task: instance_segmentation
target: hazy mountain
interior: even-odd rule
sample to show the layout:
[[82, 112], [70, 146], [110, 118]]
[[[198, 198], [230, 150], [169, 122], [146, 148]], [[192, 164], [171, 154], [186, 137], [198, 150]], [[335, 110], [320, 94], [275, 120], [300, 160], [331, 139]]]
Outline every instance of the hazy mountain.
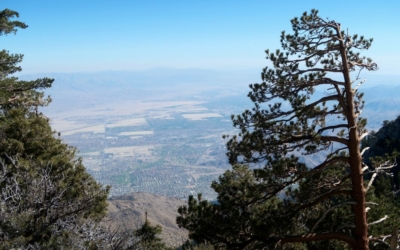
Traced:
[[[46, 110], [47, 114], [56, 113], [68, 109], [80, 109], [113, 103], [125, 103], [129, 101], [198, 100], [207, 101], [209, 106], [214, 108], [220, 105], [229, 106], [234, 105], [241, 109], [251, 107], [251, 103], [246, 96], [249, 91], [248, 84], [260, 81], [258, 69], [243, 71], [217, 71], [198, 69], [181, 69], [155, 68], [140, 71], [110, 71], [86, 73], [51, 73], [19, 76], [23, 79], [34, 79], [40, 77], [51, 77], [55, 79], [53, 87], [45, 92], [52, 96], [53, 102]], [[400, 79], [395, 76], [383, 76], [371, 74], [366, 82], [360, 87], [360, 91], [365, 93], [364, 99], [366, 103], [362, 116], [368, 118], [368, 127], [372, 129], [379, 129], [383, 120], [391, 120], [399, 114], [398, 109], [400, 102]], [[326, 93], [317, 91], [312, 98], [317, 98], [327, 94]]]
[[[372, 86], [368, 85], [367, 82], [359, 88], [359, 91], [364, 93], [363, 99], [365, 102], [365, 106], [360, 117], [367, 118], [367, 128], [370, 130], [376, 130], [380, 128], [384, 120], [392, 120], [396, 118], [400, 113], [400, 84], [384, 84]], [[318, 90], [312, 98], [315, 99], [322, 97], [327, 94]]]
[[207, 101], [229, 96], [237, 95], [239, 97], [245, 97], [248, 91], [248, 84], [258, 81], [259, 75], [251, 71], [217, 71], [197, 69], [176, 69], [156, 68], [152, 69], [139, 71], [110, 71], [86, 73], [49, 73], [19, 76], [20, 79], [29, 80], [44, 77], [54, 78], [55, 80], [51, 89], [46, 90], [46, 94], [51, 95], [53, 102], [46, 110], [47, 114], [62, 112], [67, 109], [81, 109], [103, 105], [110, 103], [116, 104], [117, 103], [126, 104], [126, 102], [145, 101], [190, 100], [196, 100]]
[[376, 130], [382, 127], [382, 122], [385, 120], [392, 120], [396, 118], [400, 113], [400, 84], [397, 85], [391, 84], [384, 85], [374, 86], [370, 88], [361, 88], [360, 92], [364, 92], [365, 107], [361, 116], [367, 118], [368, 122], [367, 128]]

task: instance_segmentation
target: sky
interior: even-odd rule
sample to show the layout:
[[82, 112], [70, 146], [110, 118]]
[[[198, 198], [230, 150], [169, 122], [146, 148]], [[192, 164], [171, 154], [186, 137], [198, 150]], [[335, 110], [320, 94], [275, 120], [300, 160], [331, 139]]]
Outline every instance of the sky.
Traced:
[[290, 19], [314, 8], [318, 9], [321, 16], [340, 22], [343, 28], [348, 28], [349, 33], [363, 35], [368, 38], [373, 37], [374, 42], [370, 50], [361, 53], [376, 60], [380, 68], [379, 75], [400, 75], [400, 27], [400, 0], [374, 1], [309, 1], [287, 0], [276, 1], [228, 0], [158, 0], [58, 0], [54, 1], [36, 0], [1, 0], [0, 5], [2, 9], [8, 8], [19, 12], [21, 20], [29, 26], [26, 30], [19, 30], [16, 35], [1, 36], [1, 48], [11, 52], [24, 54], [24, 60], [21, 65], [24, 73], [69, 72], [88, 72], [110, 70], [139, 70], [157, 67], [176, 68], [195, 68], [218, 70], [260, 70], [267, 65], [264, 50], [269, 49], [274, 50], [280, 48], [279, 37], [282, 30], [291, 31]]

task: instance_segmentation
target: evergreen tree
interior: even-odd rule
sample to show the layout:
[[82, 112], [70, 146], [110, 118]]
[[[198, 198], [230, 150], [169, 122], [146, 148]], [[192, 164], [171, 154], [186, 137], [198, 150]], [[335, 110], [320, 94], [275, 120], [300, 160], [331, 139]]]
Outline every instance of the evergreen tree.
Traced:
[[[17, 65], [23, 60], [23, 55], [19, 54], [11, 54], [7, 51], [3, 49], [0, 53], [1, 62], [0, 67], [0, 104], [1, 112], [3, 113], [12, 108], [22, 108], [31, 111], [38, 112], [38, 107], [47, 105], [51, 99], [44, 97], [43, 93], [37, 90], [51, 87], [53, 79], [45, 78], [39, 79], [32, 81], [21, 81], [17, 78], [10, 75], [21, 71], [21, 67]], [[16, 20], [12, 21], [11, 19], [20, 16], [17, 12], [7, 9], [0, 11], [0, 36], [16, 33], [18, 28], [23, 29], [29, 27], [24, 23]]]
[[[365, 185], [363, 176], [379, 172], [393, 166], [383, 164], [368, 168], [363, 162], [360, 147], [361, 141], [368, 134], [365, 128], [366, 120], [360, 117], [364, 102], [358, 88], [365, 81], [359, 77], [363, 69], [372, 71], [378, 68], [372, 59], [361, 56], [357, 50], [368, 50], [373, 41], [341, 29], [341, 24], [335, 21], [321, 18], [315, 9], [309, 13], [305, 12], [302, 17], [291, 19], [293, 34], [281, 33], [282, 51], [277, 49], [275, 53], [266, 52], [273, 68], [264, 68], [261, 74], [263, 83], [250, 85], [251, 91], [248, 95], [255, 105], [252, 109], [232, 117], [234, 125], [241, 132], [227, 142], [228, 156], [231, 164], [243, 163], [255, 168], [250, 179], [233, 178], [243, 182], [239, 186], [226, 178], [231, 175], [228, 171], [218, 184], [213, 183], [213, 188], [217, 191], [219, 203], [214, 205], [190, 198], [188, 206], [179, 209], [178, 225], [189, 229], [192, 238], [211, 242], [235, 249], [283, 246], [296, 249], [342, 249], [347, 246], [353, 249], [369, 249], [369, 238], [374, 239], [369, 226], [373, 227], [388, 217], [376, 212], [386, 211], [383, 204], [375, 198], [372, 190], [367, 198], [367, 192], [373, 180]], [[229, 219], [235, 226], [223, 235], [219, 231]], [[313, 96], [316, 90], [324, 93], [323, 97]], [[232, 173], [239, 174], [241, 169], [235, 166]], [[207, 226], [211, 232], [207, 233]]]
[[[75, 154], [75, 149], [63, 143], [61, 139], [56, 137], [50, 126], [49, 121], [38, 109], [48, 104], [50, 100], [40, 90], [51, 87], [53, 79], [45, 78], [32, 81], [22, 81], [11, 75], [22, 70], [18, 65], [22, 60], [23, 56], [18, 54], [11, 54], [3, 49], [0, 53], [0, 188], [0, 244], [3, 249], [32, 247], [37, 248], [57, 248], [61, 246], [90, 244], [90, 237], [85, 237], [80, 227], [91, 221], [98, 222], [106, 213], [106, 199], [108, 195], [108, 188], [102, 188], [86, 171], [81, 161]], [[15, 34], [18, 28], [24, 29], [28, 26], [22, 22], [11, 20], [19, 15], [14, 11], [6, 9], [0, 12], [0, 35]], [[78, 244], [79, 239], [83, 239], [87, 243]]]
[[168, 250], [169, 248], [163, 243], [161, 238], [157, 236], [161, 234], [162, 230], [162, 229], [160, 225], [152, 226], [148, 220], [147, 217], [147, 212], [146, 210], [145, 217], [145, 221], [141, 228], [136, 231], [135, 235], [138, 239], [140, 243], [139, 245], [145, 249], [153, 250], [164, 249]]
[[201, 194], [199, 194], [196, 200], [193, 196], [189, 196], [188, 206], [182, 206], [177, 210], [180, 215], [177, 219], [177, 224], [189, 230], [189, 238], [198, 243], [209, 243], [213, 245], [218, 249], [222, 248], [233, 249], [262, 249], [262, 247], [268, 245], [257, 239], [262, 239], [267, 235], [271, 235], [276, 228], [275, 224], [280, 223], [280, 219], [277, 213], [279, 204], [279, 198], [264, 200], [264, 188], [255, 177], [255, 173], [246, 166], [239, 165], [235, 165], [232, 170], [226, 171], [223, 175], [219, 177], [219, 181], [214, 181], [211, 186], [218, 193], [217, 202], [212, 203], [206, 200], [202, 200]]

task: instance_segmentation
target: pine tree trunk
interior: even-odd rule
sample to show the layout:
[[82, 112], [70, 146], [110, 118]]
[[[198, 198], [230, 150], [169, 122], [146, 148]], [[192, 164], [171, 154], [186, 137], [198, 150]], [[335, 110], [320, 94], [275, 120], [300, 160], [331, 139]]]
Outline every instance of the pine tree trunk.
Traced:
[[340, 25], [337, 34], [340, 38], [340, 50], [343, 66], [343, 74], [345, 82], [346, 107], [343, 107], [348, 122], [349, 136], [348, 147], [349, 151], [352, 186], [352, 198], [356, 203], [353, 207], [355, 222], [355, 227], [354, 236], [359, 246], [352, 248], [354, 249], [365, 250], [369, 250], [368, 228], [366, 212], [366, 190], [364, 186], [362, 166], [362, 157], [360, 151], [360, 139], [359, 132], [357, 128], [357, 117], [355, 113], [354, 98], [354, 92], [351, 85], [351, 80], [346, 49], [343, 39], [340, 32]]
[[392, 250], [396, 250], [397, 248], [398, 233], [398, 229], [399, 228], [395, 227], [393, 229], [391, 241], [390, 245], [390, 249]]
[[353, 187], [352, 192], [352, 198], [357, 203], [353, 206], [353, 210], [355, 218], [355, 239], [358, 243], [359, 246], [353, 249], [369, 250], [368, 229], [366, 210], [366, 191], [364, 185], [362, 167], [362, 159], [360, 151], [360, 143], [358, 133], [356, 129], [356, 123], [355, 119], [349, 121], [349, 125], [350, 129], [349, 134], [349, 148], [351, 176], [352, 183]]

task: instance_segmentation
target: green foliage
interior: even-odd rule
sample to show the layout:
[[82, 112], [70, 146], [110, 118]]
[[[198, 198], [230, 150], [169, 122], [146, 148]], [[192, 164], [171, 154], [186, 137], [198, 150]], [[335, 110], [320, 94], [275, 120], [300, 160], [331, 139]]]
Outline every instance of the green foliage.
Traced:
[[[4, 50], [0, 54], [0, 121], [0, 204], [1, 208], [0, 217], [0, 240], [2, 249], [19, 248], [52, 248], [82, 246], [94, 243], [89, 237], [84, 236], [84, 232], [78, 230], [90, 221], [99, 222], [105, 214], [107, 204], [108, 188], [102, 188], [87, 172], [81, 161], [75, 154], [75, 149], [63, 143], [61, 139], [55, 137], [49, 123], [49, 119], [39, 112], [38, 108], [48, 104], [51, 98], [44, 98], [44, 94], [40, 90], [51, 87], [53, 79], [46, 78], [29, 81], [21, 81], [10, 75], [22, 70], [18, 65], [22, 60], [23, 55], [11, 54]], [[10, 20], [19, 16], [17, 12], [6, 9], [0, 12], [0, 35], [5, 35], [16, 32], [18, 28], [26, 28], [25, 23]]]
[[[396, 162], [400, 162], [400, 117], [398, 117], [392, 121], [384, 121], [383, 127], [377, 132], [371, 133], [367, 136], [363, 142], [363, 147], [369, 147], [369, 150], [365, 151], [364, 157], [366, 164], [372, 169], [377, 167], [381, 164], [388, 160], [393, 160]], [[392, 187], [392, 191], [398, 191], [400, 184], [400, 177], [399, 173], [400, 167], [398, 164], [390, 171], [393, 176], [393, 180], [390, 182]]]
[[15, 34], [17, 30], [17, 28], [21, 28], [24, 29], [28, 27], [25, 23], [15, 20], [13, 21], [9, 20], [15, 17], [19, 18], [19, 16], [18, 12], [7, 9], [6, 9], [0, 12], [0, 35], [6, 35], [10, 33], [14, 33]]
[[[267, 57], [273, 68], [264, 68], [261, 74], [262, 83], [250, 84], [251, 91], [248, 96], [254, 102], [254, 107], [232, 118], [234, 126], [240, 131], [238, 135], [231, 137], [227, 144], [229, 161], [234, 167], [211, 185], [218, 194], [218, 203], [214, 204], [197, 198], [189, 197], [188, 205], [179, 208], [178, 225], [189, 230], [189, 237], [197, 242], [209, 242], [217, 248], [222, 247], [229, 249], [274, 249], [279, 246], [289, 249], [368, 249], [369, 239], [372, 247], [376, 243], [384, 245], [377, 233], [389, 233], [398, 221], [384, 222], [390, 228], [380, 227], [373, 223], [386, 215], [397, 212], [395, 197], [383, 187], [376, 189], [371, 188], [367, 196], [367, 187], [364, 183], [364, 175], [368, 173], [374, 174], [384, 169], [365, 169], [360, 152], [360, 144], [366, 133], [366, 119], [359, 117], [364, 104], [363, 95], [357, 89], [365, 81], [359, 78], [361, 70], [377, 70], [377, 65], [371, 59], [361, 55], [357, 50], [368, 50], [373, 40], [351, 34], [341, 29], [341, 23], [321, 18], [316, 10], [311, 11], [291, 20], [293, 34], [281, 33], [281, 49], [274, 52], [266, 51]], [[324, 93], [323, 97], [313, 98], [316, 88]], [[367, 200], [380, 205], [367, 205], [371, 208], [366, 217]]]
[[215, 250], [215, 248], [210, 244], [204, 243], [200, 244], [192, 240], [187, 240], [182, 246], [177, 249], [182, 250]]
[[138, 248], [140, 248], [152, 250], [160, 250], [164, 249], [167, 250], [172, 250], [172, 248], [167, 247], [161, 238], [157, 237], [162, 233], [162, 229], [160, 225], [152, 226], [148, 220], [147, 219], [147, 211], [146, 213], [146, 218], [145, 222], [140, 229], [139, 229], [134, 232], [134, 236], [138, 241]]
[[[233, 249], [273, 249], [280, 238], [290, 232], [294, 234], [307, 233], [306, 227], [310, 228], [317, 222], [325, 207], [329, 205], [331, 201], [316, 207], [308, 209], [299, 209], [299, 203], [292, 200], [307, 199], [305, 193], [297, 191], [308, 188], [311, 184], [305, 181], [300, 183], [293, 193], [299, 194], [286, 197], [284, 191], [279, 193], [280, 199], [276, 196], [271, 197], [265, 191], [266, 183], [263, 178], [263, 169], [255, 169], [251, 170], [246, 166], [234, 165], [232, 170], [228, 170], [220, 177], [218, 182], [212, 182], [212, 188], [218, 193], [217, 202], [213, 203], [202, 199], [200, 194], [197, 199], [190, 197], [187, 206], [180, 207], [178, 211], [180, 215], [177, 219], [178, 225], [189, 230], [189, 237], [199, 243], [210, 243], [218, 249], [222, 248]], [[325, 245], [317, 244], [286, 244], [284, 249], [312, 249], [311, 245], [316, 245], [316, 250]], [[337, 209], [334, 215], [330, 215], [323, 224], [317, 225], [321, 228], [326, 227], [335, 227], [335, 221], [340, 215]], [[329, 245], [337, 245], [339, 250], [346, 246], [339, 242], [333, 243]], [[322, 192], [324, 190], [315, 190]]]
[[276, 242], [265, 237], [269, 235], [273, 237], [279, 235], [281, 230], [285, 231], [290, 229], [293, 225], [287, 224], [282, 224], [282, 219], [285, 215], [279, 213], [281, 209], [285, 209], [284, 203], [276, 197], [267, 199], [268, 195], [264, 190], [265, 187], [260, 179], [259, 172], [250, 170], [247, 166], [235, 165], [232, 170], [227, 171], [220, 177], [218, 182], [213, 182], [212, 187], [218, 194], [217, 202], [213, 203], [203, 200], [200, 194], [196, 200], [193, 196], [189, 197], [188, 206], [180, 207], [178, 211], [180, 215], [177, 219], [178, 225], [189, 230], [189, 237], [199, 243], [210, 243], [218, 249], [224, 248], [231, 249], [260, 249], [267, 246], [273, 246]]
[[[400, 211], [399, 180], [399, 165], [395, 166], [388, 172], [382, 171], [378, 172], [372, 188], [374, 192], [371, 193], [370, 199], [380, 206], [374, 206], [374, 209], [369, 213], [377, 219], [379, 214], [388, 216], [389, 219], [385, 220], [381, 223], [375, 225], [371, 227], [372, 235], [379, 236], [381, 237], [373, 237], [372, 240], [376, 249], [388, 249], [388, 241], [389, 237], [383, 242], [384, 237], [391, 235], [393, 229], [399, 228], [400, 224], [399, 215]], [[400, 141], [400, 117], [396, 117], [398, 118], [392, 121], [384, 121], [383, 126], [379, 131], [371, 133], [363, 140], [363, 147], [365, 148], [370, 147], [363, 156], [367, 165], [373, 170], [392, 162], [399, 163]], [[372, 174], [368, 176], [368, 180], [375, 175]]]

